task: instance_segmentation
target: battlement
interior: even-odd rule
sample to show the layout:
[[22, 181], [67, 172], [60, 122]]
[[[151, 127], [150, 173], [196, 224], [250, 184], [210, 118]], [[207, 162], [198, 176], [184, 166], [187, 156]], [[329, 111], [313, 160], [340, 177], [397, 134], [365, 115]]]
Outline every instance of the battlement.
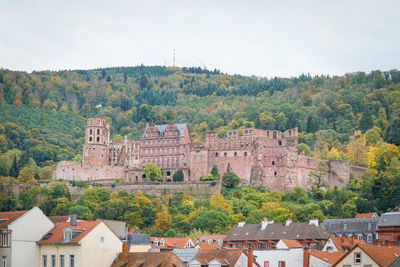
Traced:
[[107, 127], [107, 124], [105, 119], [104, 118], [96, 117], [91, 117], [93, 118], [88, 118], [87, 121], [87, 127]]

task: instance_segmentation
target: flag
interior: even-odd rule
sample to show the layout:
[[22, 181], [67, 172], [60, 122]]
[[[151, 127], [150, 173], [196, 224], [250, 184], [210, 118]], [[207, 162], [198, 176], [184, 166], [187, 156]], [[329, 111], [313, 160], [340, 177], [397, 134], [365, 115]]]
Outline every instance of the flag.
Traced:
[[94, 107], [96, 108], [101, 108], [103, 106], [100, 104], [96, 106]]

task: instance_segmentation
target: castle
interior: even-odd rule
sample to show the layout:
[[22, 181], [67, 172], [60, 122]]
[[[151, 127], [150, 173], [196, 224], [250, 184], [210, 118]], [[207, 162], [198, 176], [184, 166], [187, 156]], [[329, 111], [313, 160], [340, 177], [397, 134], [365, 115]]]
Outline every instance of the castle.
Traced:
[[[139, 141], [126, 139], [119, 141], [110, 141], [110, 130], [104, 118], [88, 118], [85, 133], [85, 142], [83, 148], [83, 162], [62, 161], [58, 165], [54, 175], [54, 179], [93, 181], [105, 180], [120, 178], [126, 182], [140, 182], [146, 179], [143, 169], [148, 162], [159, 166], [166, 181], [172, 180], [173, 175], [177, 170], [182, 169], [185, 181], [199, 181], [201, 176], [211, 172], [212, 166], [217, 165], [220, 175], [231, 170], [242, 179], [242, 184], [256, 186], [261, 185], [271, 189], [287, 191], [296, 186], [309, 187], [309, 172], [318, 170], [318, 159], [308, 157], [298, 153], [298, 132], [297, 128], [287, 130], [283, 132], [271, 130], [263, 130], [252, 128], [227, 131], [227, 138], [218, 138], [215, 133], [207, 133], [205, 143], [199, 142], [191, 142], [188, 128], [186, 124], [148, 125]], [[350, 165], [348, 161], [328, 161], [329, 170], [326, 178], [331, 186], [341, 186], [347, 183], [351, 173], [358, 177], [365, 169]]]

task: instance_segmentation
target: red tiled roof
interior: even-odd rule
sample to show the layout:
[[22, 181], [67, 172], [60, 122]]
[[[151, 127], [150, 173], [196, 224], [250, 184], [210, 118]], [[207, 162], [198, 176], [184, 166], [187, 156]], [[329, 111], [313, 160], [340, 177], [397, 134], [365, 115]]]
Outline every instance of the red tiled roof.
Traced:
[[180, 248], [185, 248], [186, 245], [190, 239], [191, 238], [176, 238], [158, 237], [151, 237], [150, 240], [153, 243], [156, 238], [159, 241], [163, 239], [164, 241], [164, 246], [155, 246], [158, 248], [165, 248], [163, 247], [171, 248], [175, 248], [173, 247]]
[[204, 243], [200, 243], [195, 246], [197, 247], [198, 245], [200, 249], [203, 250], [213, 250], [217, 249], [215, 245], [211, 244]]
[[363, 214], [358, 214], [354, 217], [357, 218], [371, 218], [375, 215], [377, 214], [375, 213], [361, 213]]
[[363, 245], [367, 245], [367, 244], [364, 240], [360, 240], [352, 238], [348, 238], [344, 237], [345, 236], [339, 237], [331, 236], [330, 238], [338, 250], [339, 251], [346, 251], [350, 249], [355, 245], [358, 244]]
[[14, 211], [4, 212], [0, 212], [0, 228], [5, 228], [11, 223], [16, 220], [27, 212], [29, 211], [27, 210], [23, 210], [25, 211]]
[[226, 266], [230, 267], [235, 265], [240, 256], [243, 252], [243, 250], [237, 249], [233, 250], [200, 250], [197, 254], [194, 259], [202, 264], [207, 264], [211, 261], [215, 259], [219, 261], [219, 262], [223, 264], [230, 263]]
[[68, 227], [69, 228], [73, 230], [76, 230], [83, 231], [79, 234], [73, 239], [69, 242], [76, 242], [80, 241], [84, 237], [93, 229], [103, 221], [97, 220], [99, 221], [77, 221], [77, 226], [71, 226], [69, 222], [61, 222], [56, 224], [54, 228], [45, 235], [46, 236], [50, 234], [53, 234], [45, 240], [44, 236], [39, 242], [39, 244], [56, 243], [60, 243], [62, 242], [64, 237], [63, 232], [64, 229]]
[[119, 252], [118, 258], [113, 262], [112, 267], [138, 267], [136, 266], [145, 267], [155, 267], [153, 266], [162, 267], [186, 267], [185, 263], [181, 260], [172, 252], [132, 252], [125, 255]]
[[339, 259], [335, 265], [335, 266], [343, 259], [352, 253], [354, 249], [358, 247], [363, 251], [373, 260], [379, 265], [382, 266], [386, 266], [388, 265], [397, 258], [400, 253], [400, 246], [382, 246], [364, 245], [360, 245], [358, 244], [355, 246]]
[[282, 241], [287, 247], [292, 248], [301, 248], [303, 247], [301, 243], [300, 242], [296, 240], [283, 239], [279, 240]]
[[345, 253], [346, 252], [337, 252], [319, 251], [315, 251], [313, 252], [309, 252], [309, 254], [314, 256], [332, 265], [336, 264], [342, 257]]

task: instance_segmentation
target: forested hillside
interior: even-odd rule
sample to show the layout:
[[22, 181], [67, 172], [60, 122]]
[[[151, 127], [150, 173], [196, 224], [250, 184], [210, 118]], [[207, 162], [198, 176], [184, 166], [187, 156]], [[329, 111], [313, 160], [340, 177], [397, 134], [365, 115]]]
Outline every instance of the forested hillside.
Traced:
[[[266, 216], [281, 222], [287, 218], [302, 221], [312, 218], [352, 217], [357, 212], [385, 212], [400, 204], [400, 156], [398, 146], [400, 142], [400, 70], [351, 73], [337, 77], [303, 75], [291, 78], [264, 78], [222, 74], [219, 70], [209, 71], [198, 68], [172, 68], [139, 66], [88, 70], [26, 73], [0, 69], [0, 210], [19, 210], [38, 205], [48, 214], [55, 215], [79, 214], [80, 218], [92, 219], [97, 217], [126, 220], [129, 225], [155, 234], [186, 235], [198, 230], [223, 233], [240, 220], [256, 223]], [[289, 194], [258, 188], [223, 188], [223, 195], [214, 195], [208, 200], [194, 200], [187, 193], [163, 197], [145, 196], [139, 192], [132, 194], [122, 192], [115, 194], [103, 188], [88, 188], [78, 201], [73, 201], [65, 184], [53, 183], [47, 188], [36, 186], [19, 193], [13, 192], [6, 181], [30, 182], [49, 179], [56, 162], [63, 160], [80, 161], [86, 118], [101, 113], [106, 117], [111, 126], [112, 138], [120, 138], [125, 135], [138, 140], [147, 123], [187, 122], [192, 135], [192, 141], [204, 140], [206, 131], [215, 131], [220, 137], [225, 136], [227, 130], [248, 127], [283, 130], [299, 127], [299, 150], [314, 157], [331, 160], [348, 159], [353, 164], [370, 168], [358, 181], [351, 176], [350, 183], [341, 189], [330, 188], [325, 184], [313, 184], [309, 193], [298, 186]], [[101, 103], [101, 108], [94, 108]]]

